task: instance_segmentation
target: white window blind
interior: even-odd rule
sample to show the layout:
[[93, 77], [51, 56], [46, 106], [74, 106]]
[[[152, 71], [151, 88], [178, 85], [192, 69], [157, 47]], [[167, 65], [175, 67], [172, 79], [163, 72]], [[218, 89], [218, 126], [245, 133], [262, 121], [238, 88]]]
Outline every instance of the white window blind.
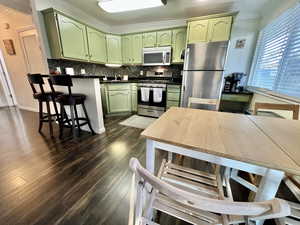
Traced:
[[250, 78], [249, 81], [249, 86], [263, 88], [294, 97], [300, 97], [300, 21], [300, 4], [297, 4], [297, 6], [288, 10], [285, 12], [270, 24], [265, 27], [260, 33], [258, 40]]

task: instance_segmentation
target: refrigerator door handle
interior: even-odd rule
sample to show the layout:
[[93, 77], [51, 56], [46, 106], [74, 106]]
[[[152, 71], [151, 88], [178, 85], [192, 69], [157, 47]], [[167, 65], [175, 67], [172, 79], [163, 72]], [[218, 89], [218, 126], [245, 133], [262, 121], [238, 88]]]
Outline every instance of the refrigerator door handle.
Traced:
[[184, 68], [182, 69], [187, 70], [188, 70], [189, 60], [189, 55], [190, 49], [188, 48], [187, 47], [185, 51], [184, 64]]
[[181, 95], [180, 106], [183, 107], [184, 107], [184, 100], [185, 96], [186, 84], [187, 72], [185, 71], [183, 71], [183, 77], [182, 82]]

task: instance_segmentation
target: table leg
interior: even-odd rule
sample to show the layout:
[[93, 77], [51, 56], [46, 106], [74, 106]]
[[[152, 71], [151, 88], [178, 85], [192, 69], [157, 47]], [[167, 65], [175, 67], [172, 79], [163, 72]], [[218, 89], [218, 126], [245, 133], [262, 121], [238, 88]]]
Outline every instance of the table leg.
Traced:
[[155, 164], [155, 154], [154, 141], [149, 139], [147, 139], [146, 142], [146, 166], [147, 170], [154, 174]]
[[[284, 176], [284, 172], [276, 170], [270, 169], [269, 168], [266, 172], [266, 173], [262, 178], [257, 192], [254, 201], [262, 201], [269, 200], [274, 198], [276, 194], [280, 184]], [[261, 221], [257, 221], [256, 225], [261, 225], [265, 222], [262, 220]]]

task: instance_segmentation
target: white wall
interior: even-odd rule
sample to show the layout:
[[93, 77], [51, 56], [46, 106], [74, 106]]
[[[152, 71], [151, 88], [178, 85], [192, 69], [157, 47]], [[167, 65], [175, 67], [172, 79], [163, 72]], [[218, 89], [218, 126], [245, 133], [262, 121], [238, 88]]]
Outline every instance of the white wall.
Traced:
[[[33, 26], [32, 18], [31, 16], [17, 11], [12, 9], [4, 10], [6, 7], [0, 5], [2, 12], [6, 12], [0, 15], [0, 41], [1, 39], [0, 47], [3, 53], [6, 66], [13, 86], [14, 92], [16, 96], [17, 104], [21, 107], [36, 110], [37, 108], [36, 102], [32, 99], [32, 92], [28, 83], [26, 76], [27, 72], [27, 68], [25, 62], [23, 53], [20, 44], [17, 31], [18, 29], [29, 26]], [[4, 47], [3, 41], [1, 41], [5, 39], [12, 39], [16, 50], [16, 55], [8, 55]], [[10, 25], [9, 29], [5, 29], [4, 23]]]
[[[249, 74], [250, 69], [255, 48], [256, 44], [257, 37], [259, 25], [259, 20], [255, 19], [241, 20], [237, 17], [233, 25], [230, 44], [228, 52], [228, 55], [225, 67], [226, 70], [225, 75], [235, 72], [239, 72]], [[246, 42], [244, 48], [235, 48], [237, 40], [240, 40], [245, 38]]]
[[272, 0], [266, 5], [265, 6], [263, 11], [264, 13], [262, 16], [261, 22], [260, 23], [260, 27], [261, 29], [271, 22], [286, 10], [293, 6], [297, 3], [299, 3], [299, 0]]

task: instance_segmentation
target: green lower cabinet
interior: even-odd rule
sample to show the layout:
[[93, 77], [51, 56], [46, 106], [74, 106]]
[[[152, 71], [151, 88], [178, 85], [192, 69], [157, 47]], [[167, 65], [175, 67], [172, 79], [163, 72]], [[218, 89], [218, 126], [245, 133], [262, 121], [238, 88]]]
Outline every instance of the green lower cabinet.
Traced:
[[169, 109], [171, 107], [179, 107], [180, 105], [180, 97], [181, 89], [181, 85], [167, 85], [167, 102], [166, 109]]
[[101, 96], [102, 106], [104, 113], [104, 114], [108, 114], [109, 112], [109, 111], [107, 103], [108, 103], [108, 98], [107, 85], [103, 84], [101, 84]]
[[130, 90], [122, 90], [118, 91], [110, 91], [108, 92], [109, 108], [109, 112], [111, 113], [124, 112], [131, 111], [131, 99]]
[[134, 93], [132, 95], [132, 110], [133, 112], [137, 112], [137, 95], [138, 94]]
[[167, 104], [167, 109], [171, 108], [172, 107], [178, 107], [179, 105], [179, 101], [169, 101], [168, 99]]
[[135, 83], [131, 84], [131, 98], [132, 110], [133, 112], [137, 112], [137, 85], [138, 84]]

